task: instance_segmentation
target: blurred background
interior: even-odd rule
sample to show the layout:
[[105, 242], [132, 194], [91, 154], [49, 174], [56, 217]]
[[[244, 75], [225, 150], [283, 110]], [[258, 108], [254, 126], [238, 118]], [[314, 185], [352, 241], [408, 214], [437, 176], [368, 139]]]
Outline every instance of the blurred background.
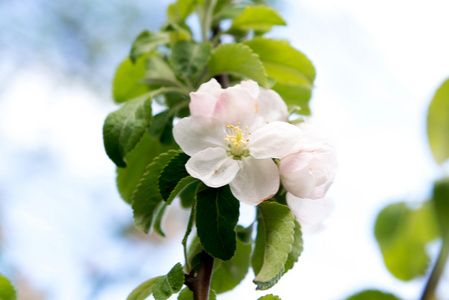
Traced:
[[[132, 210], [120, 198], [115, 187], [115, 167], [103, 151], [102, 124], [107, 114], [116, 109], [111, 98], [111, 83], [116, 67], [127, 55], [133, 40], [144, 29], [157, 30], [163, 25], [169, 0], [92, 1], [0, 0], [0, 272], [11, 279], [19, 291], [19, 300], [125, 299], [131, 290], [148, 278], [167, 273], [176, 262], [183, 261], [181, 242], [188, 216], [179, 207], [171, 209], [170, 223], [165, 224], [167, 239], [139, 234], [132, 226]], [[336, 181], [328, 193], [335, 201], [336, 207], [324, 230], [316, 234], [304, 236], [305, 249], [298, 263], [270, 292], [284, 299], [342, 299], [363, 289], [374, 288], [393, 292], [404, 299], [418, 299], [425, 284], [425, 278], [404, 282], [394, 278], [385, 267], [373, 234], [373, 226], [378, 212], [389, 203], [405, 200], [411, 203], [427, 200], [434, 179], [439, 178], [446, 172], [435, 165], [427, 144], [426, 127], [427, 107], [436, 89], [449, 75], [448, 2], [444, 0], [411, 1], [301, 0], [270, 1], [285, 16], [288, 26], [275, 29], [269, 36], [289, 40], [312, 60], [317, 70], [316, 86], [311, 104], [314, 123], [327, 130], [337, 150], [339, 165]], [[267, 293], [254, 291], [251, 272], [242, 284], [232, 292], [221, 295], [218, 299], [255, 299]], [[438, 291], [440, 299], [449, 299], [449, 271], [447, 267]], [[439, 246], [437, 242], [428, 248], [434, 260]]]

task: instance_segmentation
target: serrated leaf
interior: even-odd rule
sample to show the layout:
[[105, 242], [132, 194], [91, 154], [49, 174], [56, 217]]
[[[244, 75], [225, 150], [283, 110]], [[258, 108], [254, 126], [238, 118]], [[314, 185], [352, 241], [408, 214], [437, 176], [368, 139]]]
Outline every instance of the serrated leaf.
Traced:
[[171, 295], [180, 291], [183, 285], [184, 281], [184, 273], [182, 267], [180, 263], [178, 263], [172, 268], [166, 276], [163, 276], [156, 281], [152, 288], [153, 297], [157, 300], [164, 300], [168, 299]]
[[449, 158], [449, 79], [447, 79], [437, 90], [430, 104], [427, 117], [427, 133], [430, 147], [435, 160], [439, 164], [441, 164]]
[[252, 29], [252, 30], [260, 32], [266, 32], [271, 30], [274, 25], [286, 25], [285, 21], [279, 13], [275, 10], [269, 7], [265, 6], [247, 6], [240, 15], [235, 18], [232, 24], [230, 31], [237, 30], [247, 31]]
[[376, 290], [367, 290], [358, 293], [346, 299], [347, 300], [399, 300], [401, 299], [392, 294], [383, 292]]
[[156, 50], [159, 45], [170, 43], [170, 35], [166, 32], [155, 32], [144, 30], [138, 36], [133, 43], [132, 46], [129, 57], [134, 64], [138, 58], [145, 54], [151, 53], [152, 51]]
[[241, 44], [223, 44], [215, 48], [211, 55], [208, 64], [209, 72], [211, 77], [223, 73], [227, 73], [246, 78], [252, 79], [260, 84], [260, 85], [265, 87], [267, 83], [267, 77], [265, 69], [259, 57], [248, 46]]
[[218, 294], [224, 293], [233, 289], [244, 279], [248, 271], [250, 263], [250, 257], [252, 248], [252, 244], [246, 244], [237, 239], [237, 248], [234, 256], [230, 260], [221, 262], [218, 268], [214, 270], [211, 283], [211, 288]]
[[147, 59], [146, 72], [144, 78], [142, 79], [145, 83], [150, 84], [154, 84], [168, 86], [178, 87], [182, 87], [183, 85], [176, 77], [175, 73], [165, 60], [158, 56], [149, 56]]
[[152, 288], [156, 281], [157, 281], [163, 276], [159, 276], [148, 280], [139, 285], [137, 288], [135, 288], [127, 298], [127, 300], [143, 300], [150, 296], [152, 293]]
[[311, 96], [311, 91], [316, 74], [314, 66], [304, 54], [292, 47], [287, 42], [283, 41], [262, 38], [258, 37], [243, 44], [250, 46], [253, 51], [258, 54], [266, 70], [268, 76], [276, 80], [276, 84], [271, 89], [277, 91], [288, 105], [298, 105], [304, 108], [304, 114], [307, 114], [308, 108], [308, 102]]
[[125, 157], [138, 143], [144, 134], [150, 122], [152, 116], [151, 111], [152, 93], [147, 93], [125, 103], [121, 108], [114, 112], [109, 114], [104, 122], [103, 131], [104, 144], [106, 152], [110, 159], [119, 167], [126, 167]]
[[185, 166], [190, 157], [184, 153], [180, 153], [173, 157], [163, 170], [160, 177], [159, 176], [158, 184], [161, 195], [165, 202], [168, 199], [180, 180], [188, 176], [189, 176]]
[[0, 299], [3, 300], [16, 300], [17, 298], [16, 292], [13, 286], [9, 280], [7, 278], [0, 274]]
[[131, 202], [131, 197], [145, 170], [146, 166], [157, 156], [162, 153], [177, 147], [177, 145], [163, 145], [159, 143], [145, 134], [135, 148], [124, 157], [127, 163], [127, 168], [117, 168], [117, 174], [116, 181], [119, 192], [123, 200], [130, 204]]
[[223, 260], [228, 260], [232, 258], [236, 250], [236, 234], [235, 230], [239, 215], [239, 202], [231, 193], [229, 186], [218, 188], [209, 188], [202, 191], [197, 194], [196, 209], [196, 224], [199, 239], [205, 251], [214, 257]]
[[435, 239], [439, 235], [437, 230], [432, 209], [429, 202], [425, 202], [420, 209], [414, 210], [407, 207], [406, 203], [402, 202], [389, 205], [380, 212], [377, 218], [375, 226], [375, 236], [383, 256], [384, 262], [390, 273], [399, 279], [407, 281], [425, 274], [429, 265], [429, 258], [426, 252], [425, 247], [427, 243]]
[[278, 296], [274, 296], [276, 295], [268, 294], [270, 295], [263, 296], [257, 299], [260, 300], [280, 300], [282, 299]]
[[297, 261], [303, 250], [303, 243], [302, 236], [301, 227], [298, 221], [295, 218], [294, 223], [295, 223], [294, 232], [294, 241], [292, 245], [292, 249], [288, 255], [288, 257], [284, 267], [284, 274], [288, 271], [293, 268], [294, 265]]
[[158, 179], [163, 169], [166, 165], [179, 151], [171, 150], [156, 157], [151, 164], [148, 165], [131, 198], [134, 218], [134, 223], [137, 228], [147, 233], [150, 231], [153, 221], [155, 211], [159, 204], [163, 201], [158, 188]]
[[175, 71], [182, 77], [189, 77], [194, 75], [201, 71], [206, 65], [208, 60], [211, 53], [212, 46], [208, 43], [203, 43], [199, 44], [193, 41], [182, 41], [177, 43], [173, 46], [171, 58], [171, 62]]
[[134, 98], [147, 92], [151, 89], [149, 86], [139, 81], [144, 77], [146, 68], [146, 57], [142, 57], [134, 63], [127, 57], [119, 66], [116, 71], [113, 82], [113, 90], [112, 92], [114, 101], [117, 103], [121, 103]]
[[256, 276], [253, 282], [257, 285], [257, 289], [266, 289], [272, 287], [279, 280], [283, 273], [285, 264], [287, 260], [288, 256], [292, 249], [292, 245], [294, 241], [294, 236], [295, 218], [288, 207], [274, 202], [264, 202], [258, 205], [258, 215], [257, 220], [258, 222], [256, 242], [252, 260], [253, 269]]
[[[192, 290], [191, 292], [188, 288], [184, 288], [179, 294], [177, 299], [180, 300], [194, 300], [194, 296]], [[212, 290], [210, 290], [209, 293], [209, 300], [216, 300], [216, 293]]]

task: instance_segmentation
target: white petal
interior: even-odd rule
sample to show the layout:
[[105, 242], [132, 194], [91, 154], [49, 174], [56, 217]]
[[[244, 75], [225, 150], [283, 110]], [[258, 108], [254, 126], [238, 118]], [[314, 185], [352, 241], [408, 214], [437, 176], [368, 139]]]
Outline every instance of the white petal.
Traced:
[[250, 152], [250, 155], [256, 158], [280, 158], [289, 154], [296, 152], [300, 146], [302, 133], [300, 129], [293, 125], [285, 122], [277, 122], [272, 122], [260, 128], [253, 132], [247, 145]]
[[226, 89], [220, 96], [216, 104], [213, 116], [214, 117], [220, 120], [226, 125], [237, 125], [238, 122], [242, 127], [248, 126], [252, 126], [257, 116], [257, 104], [256, 99], [245, 89], [237, 86]]
[[192, 116], [196, 116], [211, 117], [218, 99], [223, 90], [220, 85], [215, 79], [211, 79], [210, 81], [201, 85], [197, 92], [190, 93], [191, 101], [189, 105], [190, 111]]
[[288, 111], [287, 106], [283, 100], [279, 95], [279, 94], [272, 90], [261, 88], [259, 96], [257, 99], [259, 110], [259, 114], [263, 122], [267, 122], [280, 121], [286, 122], [288, 118]]
[[174, 138], [177, 143], [185, 153], [191, 156], [198, 152], [211, 147], [226, 147], [227, 143], [224, 139], [227, 135], [225, 126], [218, 120], [212, 118], [208, 118], [195, 116], [196, 117], [189, 117], [181, 119], [173, 128], [173, 134]]
[[239, 161], [240, 169], [235, 178], [230, 184], [230, 187], [233, 194], [237, 199], [249, 205], [256, 205], [276, 194], [279, 188], [280, 180], [277, 166], [272, 159], [255, 159], [250, 156]]
[[334, 208], [334, 201], [328, 197], [315, 200], [300, 198], [296, 197], [289, 193], [287, 193], [287, 203], [290, 208], [292, 212], [296, 217], [298, 221], [301, 225], [301, 230], [304, 232], [315, 232], [323, 228], [323, 223], [326, 218], [330, 215]]
[[240, 84], [241, 87], [245, 89], [250, 93], [253, 98], [257, 99], [259, 96], [260, 90], [259, 86], [256, 82], [251, 80], [246, 80], [248, 81], [242, 81]]
[[186, 168], [188, 172], [192, 177], [200, 179], [205, 184], [210, 187], [221, 187], [231, 182], [235, 177], [239, 169], [237, 161], [227, 156], [225, 148], [209, 148], [197, 153], [190, 158], [186, 164]]

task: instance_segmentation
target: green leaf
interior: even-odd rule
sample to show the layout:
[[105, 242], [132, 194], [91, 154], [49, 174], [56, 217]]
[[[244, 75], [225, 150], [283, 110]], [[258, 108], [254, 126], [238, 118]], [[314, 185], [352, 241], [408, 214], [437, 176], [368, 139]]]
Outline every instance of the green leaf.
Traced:
[[284, 267], [284, 274], [288, 271], [293, 268], [294, 265], [297, 261], [303, 250], [303, 243], [302, 236], [301, 227], [298, 221], [295, 218], [294, 223], [295, 223], [294, 232], [294, 241], [292, 245], [292, 249], [288, 255], [288, 257]]
[[248, 31], [248, 30], [252, 29], [259, 32], [267, 32], [271, 30], [272, 26], [277, 25], [286, 25], [285, 21], [277, 11], [269, 7], [265, 6], [247, 6], [240, 15], [235, 18], [230, 29], [231, 31], [236, 30]]
[[277, 283], [284, 271], [284, 266], [291, 251], [294, 238], [295, 218], [288, 207], [274, 202], [264, 202], [258, 205], [258, 215], [257, 220], [258, 222], [256, 242], [252, 260], [253, 269], [256, 276], [254, 280], [258, 290], [262, 290], [270, 288]]
[[162, 222], [165, 211], [167, 207], [168, 206], [166, 202], [162, 202], [159, 206], [154, 223], [154, 228], [155, 232], [159, 234], [160, 236], [165, 237], [165, 234], [162, 229]]
[[196, 187], [196, 184], [193, 183], [197, 183], [201, 182], [197, 179], [190, 176], [186, 176], [177, 183], [177, 184], [170, 194], [170, 195], [166, 201], [169, 205], [174, 199], [174, 198], [190, 185]]
[[[191, 292], [188, 288], [184, 288], [179, 294], [178, 296], [178, 300], [194, 300], [194, 296], [192, 290]], [[209, 293], [209, 300], [216, 300], [216, 293], [212, 290], [210, 290]]]
[[438, 235], [438, 231], [436, 226], [432, 208], [429, 202], [425, 202], [420, 209], [412, 210], [407, 207], [406, 203], [402, 202], [389, 205], [380, 212], [376, 221], [375, 228], [375, 236], [381, 250], [385, 264], [391, 274], [399, 279], [407, 281], [425, 274], [429, 264], [429, 258], [425, 250], [426, 244], [435, 239]]
[[166, 110], [158, 114], [153, 117], [148, 131], [149, 135], [154, 138], [159, 140], [162, 144], [171, 144], [173, 140], [172, 134], [174, 114], [173, 110]]
[[179, 87], [183, 87], [182, 83], [178, 81], [175, 74], [172, 69], [165, 60], [158, 56], [150, 56], [147, 60], [147, 69], [143, 81], [148, 84], [154, 84], [168, 86]]
[[127, 163], [127, 168], [117, 168], [117, 176], [116, 181], [119, 192], [121, 196], [127, 203], [131, 203], [131, 197], [144, 172], [146, 167], [154, 158], [160, 154], [176, 147], [178, 145], [171, 145], [167, 146], [159, 143], [145, 134], [135, 148], [124, 157]]
[[311, 96], [311, 91], [316, 74], [314, 66], [304, 54], [290, 46], [287, 42], [283, 41], [261, 38], [261, 37], [245, 42], [260, 58], [266, 70], [268, 76], [276, 80], [276, 84], [272, 88], [277, 91], [288, 105], [298, 105], [304, 108], [304, 114], [308, 113], [308, 102]]
[[155, 210], [162, 201], [158, 186], [158, 179], [163, 169], [167, 164], [179, 151], [171, 150], [156, 157], [151, 164], [148, 165], [132, 196], [131, 201], [133, 210], [135, 227], [147, 233], [150, 231], [153, 221]]
[[166, 276], [163, 276], [156, 281], [152, 288], [153, 297], [157, 300], [164, 300], [168, 299], [171, 295], [180, 291], [183, 285], [184, 281], [184, 273], [182, 267], [180, 263], [179, 263], [174, 266]]
[[211, 77], [222, 73], [226, 73], [255, 80], [262, 86], [266, 87], [267, 79], [265, 68], [257, 55], [248, 46], [241, 44], [223, 44], [215, 48], [211, 55], [208, 64], [209, 72]]
[[383, 292], [376, 290], [367, 290], [358, 293], [346, 299], [347, 300], [399, 300], [401, 299], [392, 294]]
[[244, 228], [239, 228], [237, 231], [237, 236], [239, 240], [245, 244], [249, 244], [252, 243], [252, 235], [253, 231], [254, 223], [249, 226], [250, 227]]
[[134, 64], [138, 58], [145, 54], [151, 53], [152, 51], [156, 50], [159, 45], [170, 43], [170, 35], [166, 32], [154, 32], [146, 30], [141, 32], [135, 40], [132, 45], [129, 57]]
[[434, 158], [438, 164], [441, 164], [449, 158], [449, 79], [447, 79], [439, 88], [435, 94], [430, 104], [427, 119], [427, 129], [429, 144]]
[[152, 93], [147, 93], [125, 103], [121, 108], [114, 112], [109, 114], [104, 123], [103, 130], [104, 145], [108, 156], [118, 167], [127, 167], [124, 158], [138, 143], [144, 134], [150, 122], [152, 116], [151, 111]]
[[186, 78], [195, 75], [205, 67], [211, 53], [212, 46], [208, 43], [203, 43], [199, 44], [193, 41], [182, 41], [174, 44], [172, 51], [171, 62], [175, 71], [182, 77]]
[[449, 179], [447, 178], [435, 183], [433, 191], [433, 196], [432, 200], [434, 207], [434, 209], [438, 223], [440, 231], [443, 237], [449, 244]]
[[188, 176], [189, 176], [185, 167], [186, 164], [190, 157], [184, 153], [179, 153], [173, 157], [163, 170], [160, 177], [159, 176], [158, 184], [161, 195], [165, 202], [168, 199], [180, 180]]
[[195, 193], [198, 186], [198, 184], [202, 181], [197, 181], [188, 185], [183, 189], [179, 195], [181, 202], [181, 206], [184, 208], [188, 208], [192, 206], [194, 202], [195, 198]]
[[16, 292], [13, 286], [7, 278], [0, 274], [0, 299], [3, 300], [16, 300], [17, 298]]
[[232, 258], [236, 250], [236, 234], [235, 230], [239, 215], [239, 202], [231, 193], [229, 186], [218, 188], [209, 188], [202, 191], [197, 194], [196, 211], [196, 224], [199, 239], [205, 251], [214, 257], [223, 260], [228, 260]]
[[137, 288], [135, 288], [127, 298], [127, 300], [143, 300], [150, 296], [152, 293], [152, 288], [156, 281], [157, 281], [163, 276], [159, 276], [148, 280], [139, 285]]
[[169, 5], [167, 11], [168, 19], [171, 21], [178, 23], [183, 23], [188, 16], [192, 13], [194, 8], [195, 0], [178, 0], [176, 3]]
[[268, 294], [270, 295], [263, 296], [257, 299], [260, 300], [280, 300], [282, 299], [278, 296], [274, 296], [276, 295]]
[[218, 268], [214, 270], [212, 278], [211, 287], [217, 294], [220, 294], [234, 289], [245, 277], [248, 271], [250, 263], [250, 257], [252, 248], [251, 244], [246, 244], [238, 240], [237, 243], [237, 248], [234, 256], [230, 260], [221, 262]]
[[134, 98], [147, 92], [150, 90], [150, 87], [139, 81], [144, 77], [146, 68], [146, 57], [141, 57], [134, 63], [128, 58], [123, 61], [118, 67], [114, 77], [113, 84], [113, 90], [112, 92], [114, 101], [117, 103], [121, 103]]

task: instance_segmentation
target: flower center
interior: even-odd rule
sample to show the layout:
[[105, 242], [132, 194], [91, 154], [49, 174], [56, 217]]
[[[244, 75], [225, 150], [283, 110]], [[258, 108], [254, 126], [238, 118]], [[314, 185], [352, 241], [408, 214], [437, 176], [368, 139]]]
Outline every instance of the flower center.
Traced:
[[240, 127], [240, 123], [237, 123], [236, 126], [232, 125], [227, 125], [227, 130], [229, 134], [225, 139], [228, 143], [228, 149], [227, 154], [237, 160], [240, 160], [242, 156], [245, 157], [249, 156], [249, 150], [245, 148], [248, 141], [249, 143], [249, 136], [252, 133], [248, 131], [248, 126], [246, 126], [243, 131]]

